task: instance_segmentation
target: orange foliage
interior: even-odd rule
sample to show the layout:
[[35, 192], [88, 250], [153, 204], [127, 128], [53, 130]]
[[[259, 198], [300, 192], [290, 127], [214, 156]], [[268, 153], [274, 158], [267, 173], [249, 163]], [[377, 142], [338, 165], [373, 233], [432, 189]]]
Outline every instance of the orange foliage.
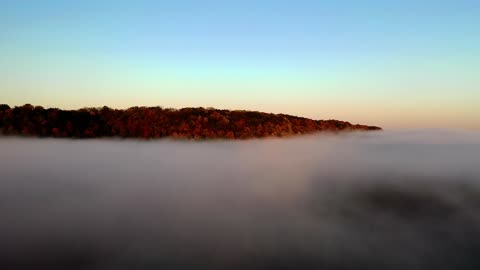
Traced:
[[332, 120], [315, 120], [282, 114], [278, 115], [251, 111], [234, 111], [198, 108], [186, 108], [178, 110], [158, 107], [133, 107], [126, 110], [117, 110], [106, 107], [100, 108], [87, 108], [74, 111], [55, 109], [46, 109], [28, 104], [20, 107], [11, 108], [7, 105], [0, 105], [0, 134], [9, 135], [25, 135], [46, 137], [50, 136], [59, 137], [85, 138], [106, 137], [139, 138], [159, 138], [168, 137], [188, 139], [212, 139], [216, 138], [231, 139], [243, 139], [275, 136], [279, 137], [323, 131], [362, 130], [379, 130], [380, 128], [371, 126], [353, 125], [347, 122]]

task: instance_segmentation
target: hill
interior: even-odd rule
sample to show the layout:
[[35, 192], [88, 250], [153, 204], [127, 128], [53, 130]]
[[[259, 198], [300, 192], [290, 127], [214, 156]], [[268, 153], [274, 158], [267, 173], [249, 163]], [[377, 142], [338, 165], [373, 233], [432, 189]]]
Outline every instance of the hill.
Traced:
[[133, 107], [125, 110], [113, 109], [107, 107], [99, 108], [88, 108], [77, 110], [63, 110], [54, 108], [46, 109], [40, 106], [27, 105], [12, 108], [7, 105], [0, 105], [0, 133], [4, 135], [16, 135], [46, 137], [85, 138], [117, 137], [124, 138], [163, 138], [167, 137], [189, 139], [212, 139], [216, 138], [235, 139], [261, 138], [275, 136], [280, 137], [326, 131], [369, 131], [382, 130], [378, 127], [362, 125], [353, 125], [348, 122], [333, 120], [315, 120], [283, 114], [275, 114], [252, 111], [235, 111], [199, 108], [167, 109], [159, 107]]

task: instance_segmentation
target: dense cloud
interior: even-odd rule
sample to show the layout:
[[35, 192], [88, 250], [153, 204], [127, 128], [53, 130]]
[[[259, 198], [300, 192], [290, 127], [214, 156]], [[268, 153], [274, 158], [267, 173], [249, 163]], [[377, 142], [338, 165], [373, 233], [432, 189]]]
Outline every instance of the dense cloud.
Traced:
[[332, 136], [326, 135], [294, 138], [227, 142], [183, 142], [167, 141], [23, 139], [0, 138], [0, 269], [480, 269], [480, 132], [428, 130], [410, 132], [357, 133]]

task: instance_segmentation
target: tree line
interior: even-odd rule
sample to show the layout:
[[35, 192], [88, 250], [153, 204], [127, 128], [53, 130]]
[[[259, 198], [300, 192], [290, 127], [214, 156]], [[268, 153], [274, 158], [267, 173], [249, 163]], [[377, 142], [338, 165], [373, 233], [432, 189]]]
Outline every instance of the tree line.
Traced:
[[134, 107], [124, 110], [106, 107], [100, 108], [86, 108], [78, 110], [63, 110], [55, 108], [45, 108], [28, 104], [12, 108], [4, 103], [0, 108], [0, 133], [4, 135], [16, 135], [46, 137], [83, 138], [117, 137], [124, 138], [162, 138], [166, 137], [188, 139], [239, 139], [258, 138], [275, 136], [280, 137], [326, 131], [381, 130], [379, 127], [360, 125], [353, 125], [348, 122], [333, 120], [315, 120], [283, 114], [275, 114], [252, 111], [239, 111], [221, 110], [210, 108], [192, 108], [174, 109], [158, 107]]

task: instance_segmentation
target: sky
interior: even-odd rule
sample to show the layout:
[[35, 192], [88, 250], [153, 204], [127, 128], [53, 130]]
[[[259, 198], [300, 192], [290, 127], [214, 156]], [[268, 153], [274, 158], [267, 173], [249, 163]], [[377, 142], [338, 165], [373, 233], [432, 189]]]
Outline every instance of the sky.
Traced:
[[401, 1], [322, 1], [318, 0], [264, 1], [199, 1], [187, 0], [165, 1], [141, 0], [134, 1], [108, 0], [59, 1], [55, 0], [0, 0], [0, 103], [15, 105], [29, 104], [68, 109], [108, 106], [115, 108], [127, 108], [132, 106], [193, 107], [212, 107], [224, 109], [241, 109], [290, 114], [318, 119], [335, 119], [381, 126], [387, 129], [440, 128], [480, 129], [480, 1], [405, 0]]

